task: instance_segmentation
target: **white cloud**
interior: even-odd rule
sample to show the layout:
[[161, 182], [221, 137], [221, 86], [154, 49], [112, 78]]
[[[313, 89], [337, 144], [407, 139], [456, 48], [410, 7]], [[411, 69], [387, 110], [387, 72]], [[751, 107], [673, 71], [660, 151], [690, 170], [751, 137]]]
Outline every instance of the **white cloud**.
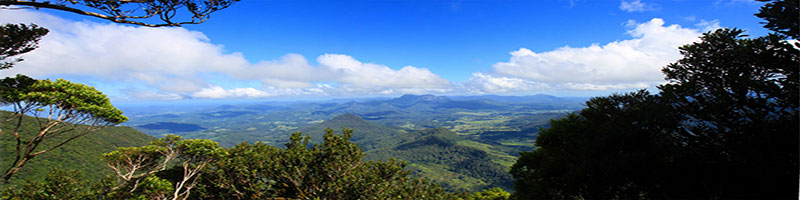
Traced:
[[258, 90], [254, 88], [238, 88], [227, 90], [219, 86], [214, 85], [210, 85], [209, 87], [201, 89], [201, 90], [192, 94], [193, 97], [198, 98], [208, 98], [215, 99], [237, 97], [254, 98], [274, 96], [267, 92]]
[[409, 89], [442, 89], [450, 86], [450, 82], [433, 73], [427, 69], [410, 66], [406, 66], [398, 70], [393, 70], [387, 66], [371, 63], [363, 63], [347, 55], [335, 54], [326, 54], [316, 58], [321, 67], [333, 72], [335, 77], [334, 80], [354, 90], [363, 89], [382, 89], [386, 88]]
[[629, 12], [640, 12], [658, 10], [658, 7], [653, 4], [647, 3], [643, 3], [639, 0], [630, 1], [622, 0], [621, 1], [619, 8], [624, 11]]
[[619, 84], [599, 84], [579, 83], [567, 83], [562, 85], [563, 88], [574, 90], [615, 90], [626, 89], [637, 88], [642, 89], [650, 86], [649, 84], [643, 83], [631, 83], [627, 84], [623, 83]]
[[[494, 73], [500, 76], [506, 76], [547, 85], [551, 87], [572, 90], [602, 90], [632, 88], [641, 88], [661, 83], [663, 79], [660, 69], [681, 57], [677, 48], [682, 45], [697, 41], [701, 33], [696, 29], [684, 28], [678, 25], [665, 25], [662, 19], [655, 18], [647, 22], [637, 23], [631, 20], [628, 24], [629, 29], [628, 33], [633, 39], [612, 42], [603, 45], [593, 44], [587, 47], [563, 47], [550, 51], [537, 53], [525, 48], [511, 52], [511, 59], [507, 62], [500, 62], [493, 65]], [[481, 79], [482, 74], [473, 74], [473, 79]]]
[[324, 54], [316, 57], [316, 65], [311, 64], [304, 56], [291, 53], [276, 59], [254, 62], [247, 61], [242, 53], [226, 51], [221, 45], [214, 44], [202, 33], [181, 28], [150, 28], [88, 22], [76, 22], [29, 10], [0, 10], [0, 23], [35, 23], [52, 30], [40, 43], [40, 48], [25, 55], [26, 61], [19, 63], [14, 69], [0, 71], [0, 77], [11, 76], [20, 73], [38, 77], [60, 77], [64, 76], [86, 78], [120, 88], [119, 85], [136, 85], [137, 89], [123, 89], [118, 92], [133, 99], [232, 98], [254, 98], [309, 95], [322, 96], [372, 94], [475, 93], [509, 93], [551, 90], [612, 90], [652, 86], [663, 81], [660, 68], [680, 58], [677, 47], [697, 40], [701, 30], [719, 27], [719, 22], [701, 20], [696, 29], [684, 28], [677, 25], [665, 25], [663, 20], [656, 18], [644, 23], [628, 22], [627, 27], [631, 39], [602, 44], [594, 44], [587, 47], [564, 47], [544, 52], [536, 52], [523, 48], [513, 51], [509, 60], [492, 65], [492, 72], [475, 73], [465, 82], [453, 83], [425, 68], [407, 66], [397, 69], [384, 65], [360, 61], [350, 55], [336, 54]]
[[151, 91], [134, 89], [128, 89], [122, 92], [129, 96], [123, 98], [126, 98], [136, 100], [176, 100], [183, 99], [184, 97], [180, 95], [173, 93], [168, 93]]
[[101, 24], [89, 22], [72, 22], [63, 20], [41, 13], [24, 10], [9, 11], [4, 9], [0, 14], [0, 21], [7, 23], [35, 23], [50, 29], [50, 33], [43, 38], [38, 49], [30, 53], [24, 55], [26, 61], [20, 63], [14, 68], [0, 72], [2, 76], [9, 76], [19, 73], [35, 76], [71, 75], [88, 76], [104, 80], [125, 81], [141, 81], [167, 92], [188, 92], [197, 90], [207, 83], [196, 76], [200, 73], [210, 73], [221, 72], [248, 64], [240, 53], [224, 53], [221, 46], [210, 43], [208, 38], [202, 33], [181, 28], [157, 28], [135, 27], [113, 24]]
[[545, 90], [551, 88], [548, 85], [532, 81], [519, 78], [499, 76], [490, 74], [480, 73], [473, 73], [471, 78], [462, 85], [467, 92], [472, 93], [507, 93], [514, 92], [537, 91]]
[[[0, 10], [0, 23], [35, 23], [49, 29], [50, 33], [41, 40], [39, 49], [24, 55], [25, 60], [12, 69], [0, 71], [0, 77], [12, 76], [19, 73], [37, 77], [59, 77], [64, 76], [83, 77], [120, 84], [143, 84], [151, 88], [140, 91], [122, 91], [129, 96], [156, 99], [172, 99], [180, 97], [209, 98], [267, 97], [278, 95], [296, 95], [332, 93], [367, 94], [380, 93], [441, 91], [450, 88], [450, 82], [424, 68], [406, 66], [396, 70], [384, 65], [361, 62], [348, 55], [334, 54], [325, 54], [318, 57], [319, 66], [310, 65], [303, 55], [289, 54], [274, 60], [251, 63], [239, 52], [228, 52], [220, 45], [214, 44], [202, 33], [178, 27], [160, 28], [137, 27], [110, 23], [76, 22], [29, 10]], [[251, 81], [261, 81], [262, 87], [236, 87], [235, 84], [211, 80], [206, 77], [222, 77], [222, 79], [242, 82]], [[320, 87], [320, 83], [334, 83], [325, 87]]]
[[715, 30], [721, 28], [720, 23], [718, 20], [699, 20], [701, 21], [694, 25], [702, 31], [700, 32], [706, 32]]

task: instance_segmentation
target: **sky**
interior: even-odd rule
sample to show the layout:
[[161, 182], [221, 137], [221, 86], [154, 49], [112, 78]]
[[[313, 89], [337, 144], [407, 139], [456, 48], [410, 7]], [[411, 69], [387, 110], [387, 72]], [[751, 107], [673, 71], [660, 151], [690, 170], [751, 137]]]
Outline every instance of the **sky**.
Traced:
[[763, 3], [750, 0], [467, 0], [375, 0], [369, 1], [245, 0], [212, 14], [206, 23], [179, 27], [153, 28], [119, 24], [66, 12], [46, 9], [0, 9], [0, 23], [34, 23], [49, 29], [50, 33], [41, 40], [38, 49], [22, 56], [25, 60], [12, 69], [0, 71], [0, 78], [22, 74], [41, 79], [64, 79], [92, 86], [109, 96], [113, 102], [162, 102], [187, 100], [298, 99], [398, 96], [403, 94], [478, 95], [486, 94], [513, 95], [599, 96], [653, 88], [666, 82], [659, 69], [681, 58], [677, 47], [698, 41], [702, 33], [724, 27], [744, 29], [751, 37], [768, 34], [754, 15]]

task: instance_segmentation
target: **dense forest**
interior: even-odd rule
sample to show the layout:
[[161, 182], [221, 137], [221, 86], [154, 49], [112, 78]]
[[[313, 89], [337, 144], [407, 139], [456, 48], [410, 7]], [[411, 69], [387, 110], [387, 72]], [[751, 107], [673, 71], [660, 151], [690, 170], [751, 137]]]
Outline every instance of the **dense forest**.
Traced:
[[587, 102], [587, 108], [551, 122], [551, 127], [541, 132], [536, 141], [537, 150], [523, 153], [510, 172], [515, 178], [516, 198], [524, 199], [796, 199], [800, 185], [798, 181], [799, 120], [800, 44], [796, 42], [798, 36], [798, 1], [773, 1], [766, 4], [756, 16], [766, 19], [765, 27], [775, 32], [766, 36], [749, 38], [739, 29], [720, 29], [703, 34], [700, 41], [680, 47], [683, 58], [663, 68], [667, 83], [658, 87], [659, 91], [655, 94], [645, 91], [594, 98]]
[[[335, 117], [303, 128], [295, 127], [288, 138], [270, 140], [223, 145], [213, 140], [168, 134], [155, 138], [129, 127], [114, 126], [129, 120], [104, 95], [92, 87], [63, 80], [38, 80], [22, 75], [0, 80], [0, 102], [10, 110], [0, 112], [0, 166], [3, 171], [0, 198], [7, 199], [797, 199], [800, 167], [800, 79], [799, 6], [796, 0], [762, 0], [767, 2], [756, 16], [766, 20], [764, 27], [773, 32], [767, 36], [749, 37], [741, 29], [723, 28], [704, 33], [700, 41], [680, 47], [682, 58], [662, 68], [667, 82], [651, 92], [646, 90], [589, 99], [581, 110], [567, 114], [550, 112], [505, 119], [502, 123], [511, 123], [507, 130], [470, 132], [455, 120], [431, 121], [430, 126], [446, 124], [453, 126], [398, 129], [364, 120], [369, 117], [378, 122], [396, 111], [375, 111], [358, 115], [336, 112], [315, 114]], [[453, 109], [497, 109], [503, 105], [467, 100], [465, 105], [437, 96], [405, 96], [400, 98], [373, 102], [377, 106], [397, 106], [422, 110]], [[48, 31], [34, 25], [2, 25], [3, 58], [35, 50], [36, 42]], [[490, 143], [505, 133], [522, 133], [525, 137], [532, 129], [537, 129], [534, 145], [512, 160], [507, 160], [515, 145]], [[183, 132], [205, 131], [202, 126], [180, 123], [153, 123], [142, 127], [154, 129], [176, 128]], [[241, 111], [224, 111], [202, 116], [208, 118], [227, 118], [254, 114]], [[3, 62], [2, 68], [9, 68], [21, 60]], [[546, 125], [540, 124], [542, 116], [554, 118]], [[223, 3], [210, 12], [230, 6]], [[133, 21], [120, 21], [124, 23], [148, 25]], [[458, 134], [450, 129], [458, 129], [467, 134]], [[515, 104], [508, 109], [517, 109], [522, 105]], [[330, 128], [342, 128], [339, 133]]]

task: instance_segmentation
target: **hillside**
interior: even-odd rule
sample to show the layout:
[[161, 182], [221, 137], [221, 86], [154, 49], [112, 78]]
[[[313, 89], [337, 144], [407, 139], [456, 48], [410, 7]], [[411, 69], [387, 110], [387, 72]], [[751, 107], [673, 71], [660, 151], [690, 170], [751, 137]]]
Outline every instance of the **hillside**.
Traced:
[[513, 181], [511, 177], [507, 172], [508, 168], [495, 161], [509, 155], [500, 155], [487, 149], [477, 148], [467, 144], [477, 143], [465, 139], [446, 129], [438, 129], [428, 129], [409, 133], [413, 139], [384, 148], [367, 151], [367, 159], [374, 160], [386, 160], [392, 158], [403, 160], [409, 163], [408, 169], [412, 171], [415, 175], [433, 180], [441, 184], [447, 189], [455, 191], [477, 191], [494, 187], [501, 187], [507, 190], [511, 189]]
[[352, 141], [364, 149], [368, 160], [386, 160], [394, 158], [410, 163], [407, 169], [412, 171], [415, 176], [422, 177], [436, 181], [451, 191], [477, 191], [493, 187], [502, 187], [507, 190], [511, 189], [512, 181], [507, 172], [517, 151], [513, 148], [487, 144], [471, 140], [466, 136], [459, 135], [444, 128], [428, 129], [416, 131], [407, 131], [397, 128], [367, 121], [353, 114], [342, 114], [324, 122], [297, 130], [311, 136], [311, 143], [320, 143], [326, 128], [338, 129], [345, 128], [350, 128], [354, 129]]
[[[215, 140], [228, 147], [235, 145], [243, 141], [253, 142], [260, 141], [279, 146], [286, 140], [288, 132], [300, 130], [305, 127], [313, 126], [340, 115], [350, 113], [373, 123], [401, 128], [405, 130], [418, 130], [443, 127], [462, 135], [479, 135], [485, 132], [492, 132], [492, 138], [497, 137], [509, 140], [493, 142], [530, 144], [531, 135], [539, 130], [535, 128], [548, 123], [549, 117], [558, 116], [583, 108], [583, 98], [567, 98], [544, 95], [528, 96], [498, 96], [494, 95], [472, 96], [405, 95], [395, 98], [350, 99], [337, 101], [325, 101], [261, 102], [218, 104], [213, 105], [199, 104], [191, 110], [176, 105], [174, 110], [157, 109], [152, 106], [125, 107], [125, 111], [131, 119], [124, 125], [135, 127], [141, 131], [157, 137], [169, 133], [180, 135], [187, 138], [203, 138]], [[326, 126], [337, 129], [341, 126]]]
[[[145, 145], [155, 138], [130, 127], [116, 126], [99, 130], [74, 140], [58, 149], [41, 155], [33, 159], [19, 172], [12, 179], [12, 183], [18, 183], [24, 180], [41, 179], [54, 167], [64, 169], [81, 171], [86, 178], [98, 180], [104, 175], [112, 172], [101, 159], [101, 154], [112, 151], [118, 147], [140, 146]], [[12, 132], [13, 122], [0, 122], [0, 129], [5, 130], [0, 137], [0, 165], [4, 169], [8, 167], [13, 160], [16, 143]], [[32, 124], [26, 122], [33, 122], [33, 117], [26, 117], [23, 128], [22, 126], [21, 134], [28, 134], [33, 133], [36, 129]], [[6, 119], [10, 116], [10, 112], [4, 111], [0, 111], [0, 119]]]
[[360, 145], [366, 151], [399, 142], [398, 139], [407, 137], [408, 136], [403, 136], [404, 132], [396, 128], [378, 124], [367, 121], [358, 116], [351, 114], [342, 114], [324, 122], [317, 124], [292, 131], [290, 132], [301, 132], [310, 136], [311, 136], [311, 143], [320, 143], [327, 127], [339, 132], [341, 128], [347, 128], [354, 129], [354, 134], [350, 141]]

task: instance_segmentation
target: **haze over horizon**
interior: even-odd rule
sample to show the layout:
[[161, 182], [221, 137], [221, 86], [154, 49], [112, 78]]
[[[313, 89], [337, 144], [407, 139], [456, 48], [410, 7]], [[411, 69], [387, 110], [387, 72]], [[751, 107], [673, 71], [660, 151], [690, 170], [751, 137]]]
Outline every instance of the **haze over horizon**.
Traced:
[[326, 99], [344, 97], [396, 97], [403, 94], [476, 95], [486, 94], [515, 95], [597, 96], [654, 87], [664, 82], [660, 69], [680, 57], [677, 47], [696, 41], [702, 33], [722, 27], [741, 28], [752, 36], [764, 35], [759, 19], [753, 15], [763, 3], [750, 0], [710, 1], [575, 1], [540, 2], [504, 1], [243, 1], [212, 15], [211, 19], [203, 24], [168, 28], [153, 28], [129, 26], [51, 10], [0, 10], [0, 23], [34, 23], [51, 30], [40, 42], [40, 48], [23, 56], [25, 60], [12, 69], [0, 71], [0, 78], [22, 74], [38, 78], [61, 78], [95, 87], [106, 94], [115, 102], [154, 102], [185, 99]]

